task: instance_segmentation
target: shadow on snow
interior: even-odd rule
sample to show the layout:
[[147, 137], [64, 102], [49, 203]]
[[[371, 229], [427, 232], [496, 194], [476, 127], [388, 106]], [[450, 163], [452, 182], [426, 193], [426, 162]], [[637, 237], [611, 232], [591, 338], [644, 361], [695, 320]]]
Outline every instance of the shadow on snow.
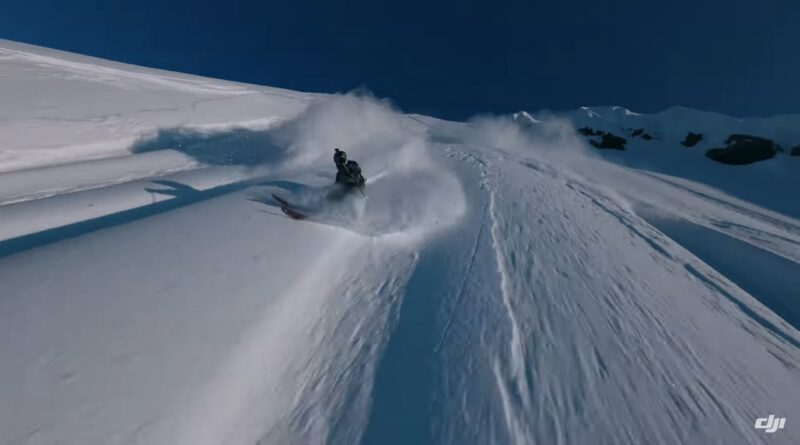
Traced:
[[170, 149], [183, 153], [202, 163], [210, 165], [217, 165], [254, 167], [260, 165], [276, 162], [286, 155], [285, 145], [280, 144], [276, 136], [268, 130], [254, 130], [243, 128], [236, 128], [214, 131], [191, 129], [178, 127], [158, 130], [155, 134], [143, 137], [134, 143], [130, 150], [134, 154]]
[[[183, 153], [204, 164], [211, 165], [254, 167], [279, 161], [287, 155], [286, 146], [279, 144], [276, 137], [267, 130], [255, 130], [240, 128], [212, 131], [181, 128], [160, 129], [155, 134], [141, 138], [130, 147], [130, 151], [135, 154], [170, 149]], [[144, 188], [146, 192], [170, 196], [170, 199], [41, 231], [34, 233], [0, 241], [0, 258], [12, 255], [98, 230], [116, 226], [172, 210], [204, 200], [239, 191], [252, 186], [275, 186], [291, 192], [301, 192], [305, 186], [287, 181], [267, 181], [262, 177], [222, 185], [204, 190], [199, 190], [186, 184], [164, 179], [152, 180], [153, 186]], [[258, 197], [251, 200], [272, 206], [279, 206], [270, 198]]]
[[121, 225], [201, 201], [237, 191], [245, 188], [251, 185], [251, 181], [246, 181], [223, 185], [205, 190], [198, 190], [186, 185], [171, 181], [158, 180], [153, 182], [159, 185], [168, 187], [164, 189], [145, 189], [151, 192], [173, 196], [173, 198], [166, 200], [61, 226], [18, 237], [0, 241], [0, 258], [12, 255], [60, 241], [80, 236], [95, 231]]

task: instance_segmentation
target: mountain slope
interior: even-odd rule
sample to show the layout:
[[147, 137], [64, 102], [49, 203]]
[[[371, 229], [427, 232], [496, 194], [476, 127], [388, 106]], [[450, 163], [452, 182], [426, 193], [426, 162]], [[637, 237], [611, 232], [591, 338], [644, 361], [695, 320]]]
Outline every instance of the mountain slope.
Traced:
[[[738, 198], [796, 218], [800, 217], [800, 200], [794, 199], [793, 195], [800, 185], [800, 157], [792, 155], [794, 146], [800, 146], [800, 115], [785, 115], [768, 118], [742, 119], [681, 107], [673, 107], [656, 114], [639, 114], [621, 107], [583, 107], [575, 111], [558, 115], [577, 129], [587, 143], [597, 149], [596, 154], [607, 160], [639, 170], [663, 174], [705, 184]], [[774, 142], [781, 151], [775, 150], [767, 160], [754, 161], [748, 165], [727, 165], [708, 157], [709, 150], [736, 146], [737, 142], [728, 139], [741, 137]], [[512, 118], [525, 128], [536, 127], [541, 121], [531, 114], [516, 113]], [[761, 152], [757, 147], [751, 147], [754, 154]], [[746, 139], [740, 147], [747, 146]]]
[[0, 39], [0, 81], [3, 87], [4, 99], [0, 105], [0, 172], [69, 162], [74, 159], [98, 158], [123, 155], [139, 136], [163, 127], [190, 125], [196, 127], [269, 124], [274, 118], [288, 116], [299, 112], [312, 95], [265, 87], [261, 87], [214, 80], [99, 60], [7, 41]]
[[[800, 431], [793, 422], [800, 405], [800, 317], [796, 300], [800, 282], [800, 223], [792, 213], [730, 195], [711, 183], [605, 161], [583, 141], [569, 121], [539, 117], [531, 127], [502, 117], [459, 123], [400, 113], [375, 98], [353, 95], [315, 96], [154, 71], [1, 42], [3, 83], [44, 92], [36, 99], [20, 98], [0, 126], [11, 148], [0, 164], [2, 230], [0, 239], [0, 442], [33, 444], [474, 443], [638, 444], [643, 443], [798, 443]], [[367, 175], [367, 195], [331, 200], [332, 147], [343, 147]], [[276, 193], [310, 212], [309, 221], [293, 221], [281, 214], [270, 194]], [[753, 429], [754, 419], [771, 414], [789, 418], [784, 429], [772, 434]], [[63, 86], [81, 85], [70, 98], [49, 93]], [[44, 119], [53, 108], [66, 126]], [[743, 174], [739, 182], [753, 186], [759, 177]], [[15, 131], [29, 125], [30, 142]]]

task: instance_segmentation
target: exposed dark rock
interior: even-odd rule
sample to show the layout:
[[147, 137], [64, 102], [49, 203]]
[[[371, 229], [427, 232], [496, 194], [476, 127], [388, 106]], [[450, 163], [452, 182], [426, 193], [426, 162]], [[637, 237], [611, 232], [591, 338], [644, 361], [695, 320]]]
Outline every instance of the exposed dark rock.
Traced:
[[578, 133], [586, 137], [600, 136], [600, 140], [590, 139], [589, 143], [596, 148], [603, 149], [614, 149], [623, 150], [627, 140], [611, 133], [598, 130], [588, 127], [585, 127], [578, 129]]
[[584, 136], [594, 136], [601, 135], [604, 133], [602, 132], [589, 127], [583, 127], [578, 130], [579, 133]]
[[793, 147], [790, 151], [790, 155], [793, 156], [800, 156], [800, 145]]
[[728, 137], [725, 143], [727, 148], [714, 148], [707, 151], [706, 156], [714, 160], [725, 164], [736, 165], [744, 165], [772, 158], [778, 152], [779, 148], [774, 142], [768, 139], [744, 134], [735, 134]]
[[606, 132], [603, 133], [600, 141], [590, 140], [590, 144], [596, 148], [603, 149], [611, 149], [624, 150], [625, 145], [627, 140], [621, 137]]
[[631, 137], [639, 137], [643, 139], [644, 140], [648, 141], [653, 139], [653, 136], [647, 133], [644, 128], [638, 128], [640, 129], [632, 130], [634, 129], [629, 129]]
[[686, 135], [685, 139], [680, 143], [686, 147], [693, 147], [703, 139], [702, 133], [698, 133], [688, 132], [687, 137]]

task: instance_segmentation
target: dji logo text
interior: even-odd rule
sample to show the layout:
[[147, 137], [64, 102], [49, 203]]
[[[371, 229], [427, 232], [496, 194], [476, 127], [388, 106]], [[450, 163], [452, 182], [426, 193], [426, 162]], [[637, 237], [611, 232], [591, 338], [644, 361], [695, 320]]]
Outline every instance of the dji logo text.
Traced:
[[776, 418], [775, 415], [770, 415], [766, 418], [760, 418], [756, 419], [755, 424], [755, 429], [764, 429], [766, 433], [773, 433], [780, 429], [784, 428], [786, 422], [786, 418]]

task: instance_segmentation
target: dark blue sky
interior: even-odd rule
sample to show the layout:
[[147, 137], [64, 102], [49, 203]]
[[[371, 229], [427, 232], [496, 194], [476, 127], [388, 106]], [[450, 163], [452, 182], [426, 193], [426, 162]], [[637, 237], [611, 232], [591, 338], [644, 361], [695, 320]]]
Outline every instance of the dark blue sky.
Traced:
[[647, 113], [677, 104], [742, 116], [755, 116], [800, 111], [800, 0], [678, 0], [655, 2], [645, 0], [473, 1], [291, 1], [143, 0], [127, 2], [86, 0], [60, 1], [0, 0], [0, 37], [137, 64], [222, 78], [307, 91], [334, 92], [365, 86], [381, 97], [389, 97], [404, 110], [460, 119], [481, 112], [503, 113], [523, 109], [570, 109], [582, 105], [621, 105]]

